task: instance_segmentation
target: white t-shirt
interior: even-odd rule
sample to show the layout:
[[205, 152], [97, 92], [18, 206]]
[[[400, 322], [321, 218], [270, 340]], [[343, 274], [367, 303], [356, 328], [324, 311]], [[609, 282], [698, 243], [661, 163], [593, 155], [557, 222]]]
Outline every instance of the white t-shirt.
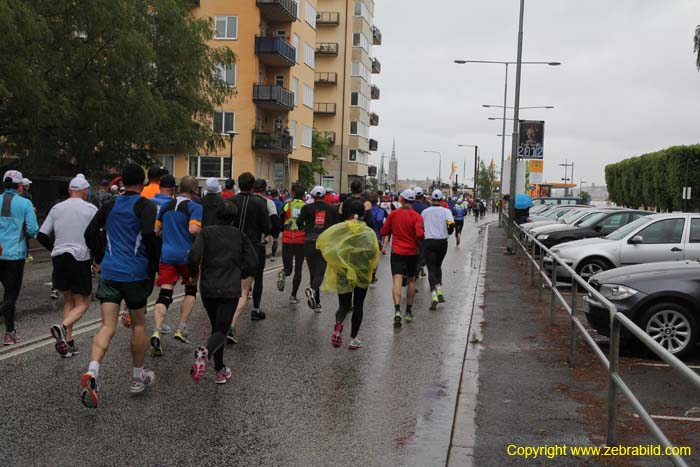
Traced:
[[452, 213], [449, 209], [438, 206], [431, 206], [423, 211], [422, 215], [424, 222], [425, 239], [446, 239], [449, 237], [448, 228], [448, 223], [454, 223], [454, 219]]
[[65, 253], [69, 253], [78, 261], [85, 261], [90, 260], [90, 252], [86, 245], [84, 238], [84, 232], [98, 210], [94, 205], [79, 198], [70, 198], [53, 206], [39, 231], [48, 236], [55, 234], [54, 248], [51, 253], [52, 257], [59, 256]]

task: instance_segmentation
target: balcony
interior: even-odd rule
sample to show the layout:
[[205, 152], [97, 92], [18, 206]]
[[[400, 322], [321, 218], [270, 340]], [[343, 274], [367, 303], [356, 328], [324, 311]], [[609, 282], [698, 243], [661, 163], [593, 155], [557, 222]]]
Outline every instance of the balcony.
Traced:
[[374, 140], [375, 139], [370, 139], [369, 142], [369, 150], [372, 151], [377, 151], [378, 149], [378, 141]]
[[296, 51], [294, 47], [283, 38], [275, 36], [256, 36], [255, 41], [255, 53], [259, 58], [262, 63], [274, 67], [290, 67], [296, 64]]
[[317, 132], [317, 134], [321, 139], [325, 139], [326, 140], [332, 145], [334, 145], [336, 141], [336, 133], [333, 131], [327, 131], [325, 132]]
[[381, 71], [381, 64], [377, 58], [373, 58], [372, 61], [372, 68], [371, 70], [373, 74], [379, 74]]
[[317, 115], [331, 115], [331, 116], [336, 114], [336, 103], [314, 103], [314, 114]]
[[340, 15], [338, 12], [317, 12], [316, 17], [316, 26], [335, 26], [339, 25]]
[[263, 18], [269, 22], [277, 23], [294, 22], [297, 18], [297, 3], [292, 0], [256, 0], [256, 4], [260, 10], [261, 16]]
[[286, 132], [266, 132], [255, 130], [253, 130], [252, 146], [253, 150], [274, 154], [286, 155], [292, 153], [292, 136]]
[[382, 43], [382, 35], [380, 30], [376, 26], [372, 26], [371, 29], [372, 33], [373, 45], [381, 45]]
[[370, 119], [370, 126], [379, 126], [379, 115], [373, 112], [372, 111], [369, 115]]
[[315, 55], [333, 55], [337, 56], [339, 51], [339, 43], [323, 42], [316, 42]]
[[375, 85], [371, 85], [370, 88], [371, 99], [376, 100], [378, 100], [380, 97], [380, 91], [379, 87]]
[[320, 85], [337, 85], [337, 72], [315, 72], [315, 84]]
[[254, 102], [264, 109], [270, 110], [289, 111], [294, 109], [294, 96], [292, 92], [281, 86], [273, 85], [262, 85], [254, 84], [253, 99]]

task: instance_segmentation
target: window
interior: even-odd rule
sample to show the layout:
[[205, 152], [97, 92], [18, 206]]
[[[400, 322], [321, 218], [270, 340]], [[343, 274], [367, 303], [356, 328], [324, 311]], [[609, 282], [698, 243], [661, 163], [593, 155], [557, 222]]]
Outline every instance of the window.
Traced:
[[354, 4], [354, 16], [359, 17], [363, 17], [368, 23], [372, 22], [370, 20], [370, 16], [369, 11], [366, 5], [360, 1], [356, 1]]
[[358, 76], [364, 79], [369, 82], [370, 69], [360, 62], [355, 62], [355, 60], [352, 64], [352, 76]]
[[292, 147], [294, 148], [298, 147], [296, 146], [297, 140], [297, 122], [293, 120], [291, 121], [290, 122], [290, 133], [292, 140]]
[[676, 218], [674, 219], [667, 219], [659, 221], [645, 228], [637, 234], [643, 238], [643, 244], [676, 244], [681, 242], [685, 220], [681, 218]]
[[215, 78], [220, 86], [230, 86], [232, 87], [236, 85], [236, 64], [231, 64], [230, 66], [216, 65]]
[[691, 221], [689, 243], [700, 243], [700, 218], [693, 218]]
[[349, 161], [351, 162], [355, 162], [357, 159], [357, 150], [355, 149], [350, 149], [349, 152]]
[[360, 47], [364, 50], [369, 54], [371, 50], [370, 46], [371, 42], [363, 33], [353, 33], [353, 47]]
[[275, 75], [275, 85], [280, 87], [284, 87], [284, 75], [278, 74], [279, 75]]
[[300, 60], [301, 52], [299, 49], [300, 37], [299, 35], [295, 33], [292, 40], [292, 44], [296, 51], [296, 63], [300, 63]]
[[326, 188], [333, 188], [334, 186], [334, 176], [330, 176], [324, 175], [322, 178], [322, 185]]
[[306, 1], [305, 16], [306, 21], [311, 27], [316, 28], [316, 11], [315, 9], [310, 2]]
[[261, 178], [262, 170], [262, 165], [263, 165], [261, 156], [257, 158], [256, 171], [256, 178]]
[[369, 127], [363, 123], [358, 121], [350, 121], [350, 135], [355, 135], [360, 136], [364, 138], [369, 138]]
[[238, 16], [215, 16], [215, 28], [216, 26], [215, 35], [215, 39], [223, 39], [232, 40], [237, 39], [238, 20]]
[[175, 156], [169, 155], [165, 155], [161, 156], [154, 156], [155, 159], [160, 162], [163, 168], [167, 170], [171, 174], [175, 173], [174, 172], [174, 168]]
[[610, 233], [616, 230], [623, 225], [624, 225], [628, 215], [627, 213], [618, 213], [610, 216], [601, 222], [599, 226], [602, 232], [606, 233]]
[[230, 131], [235, 131], [235, 116], [234, 112], [214, 112], [213, 117], [213, 131], [222, 133], [220, 134], [225, 134]]
[[203, 178], [215, 177], [216, 178], [227, 178], [230, 176], [231, 166], [229, 157], [209, 156], [189, 156], [189, 175], [194, 177]]
[[305, 84], [303, 84], [303, 93], [302, 100], [304, 105], [308, 107], [313, 108], [314, 106], [314, 89], [311, 87]]
[[276, 36], [284, 39], [285, 37], [286, 39], [286, 31], [284, 30], [279, 30], [276, 32]]
[[356, 106], [368, 111], [370, 104], [370, 99], [365, 96], [359, 92], [351, 92], [351, 106]]
[[292, 0], [297, 4], [297, 18], [300, 19], [301, 19], [302, 9], [302, 3], [296, 0]]
[[299, 79], [295, 77], [292, 77], [292, 87], [291, 91], [293, 92], [294, 96], [294, 106], [298, 106], [298, 95]]
[[302, 125], [302, 129], [301, 144], [304, 147], [312, 148], [312, 133], [313, 132], [312, 128]]
[[313, 69], [315, 66], [315, 48], [311, 45], [305, 42], [304, 45], [304, 63], [306, 64]]

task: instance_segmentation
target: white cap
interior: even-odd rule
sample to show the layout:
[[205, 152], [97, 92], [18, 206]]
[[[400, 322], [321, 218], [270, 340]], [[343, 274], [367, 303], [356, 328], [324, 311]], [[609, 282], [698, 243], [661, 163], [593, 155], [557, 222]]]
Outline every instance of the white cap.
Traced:
[[74, 191], [79, 191], [87, 189], [91, 186], [83, 174], [77, 174], [70, 182], [69, 186], [69, 190]]
[[432, 199], [438, 201], [443, 199], [443, 194], [441, 190], [440, 190], [437, 189], [432, 192]]
[[305, 196], [305, 200], [307, 201], [311, 200], [312, 197], [311, 194], [307, 193]]
[[14, 184], [22, 184], [23, 180], [23, 176], [21, 172], [14, 170], [9, 170], [5, 172], [3, 179], [11, 178], [11, 182]]
[[218, 179], [213, 177], [211, 177], [206, 179], [205, 186], [205, 190], [207, 194], [215, 193], [219, 193], [222, 191], [221, 186]]
[[117, 193], [119, 190], [119, 189], [118, 185], [115, 184], [110, 187], [110, 191], [113, 193]]
[[416, 197], [416, 195], [415, 191], [410, 189], [406, 189], [401, 193], [401, 197], [405, 200], [411, 202], [415, 201]]
[[32, 184], [32, 182], [31, 180], [27, 178], [23, 178], [22, 183], [23, 186], [28, 186]]
[[424, 193], [423, 189], [420, 187], [416, 187], [414, 190], [416, 196], [422, 196]]
[[320, 198], [324, 196], [325, 196], [326, 192], [325, 188], [321, 186], [315, 186], [311, 191], [311, 195], [316, 198]]

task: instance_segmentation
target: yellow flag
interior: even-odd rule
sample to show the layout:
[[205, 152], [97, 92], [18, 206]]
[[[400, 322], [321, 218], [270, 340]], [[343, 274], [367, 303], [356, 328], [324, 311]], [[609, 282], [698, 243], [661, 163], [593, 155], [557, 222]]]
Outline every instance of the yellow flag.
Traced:
[[456, 173], [457, 169], [456, 164], [453, 160], [451, 163], [451, 171], [449, 177], [449, 179], [452, 179]]

